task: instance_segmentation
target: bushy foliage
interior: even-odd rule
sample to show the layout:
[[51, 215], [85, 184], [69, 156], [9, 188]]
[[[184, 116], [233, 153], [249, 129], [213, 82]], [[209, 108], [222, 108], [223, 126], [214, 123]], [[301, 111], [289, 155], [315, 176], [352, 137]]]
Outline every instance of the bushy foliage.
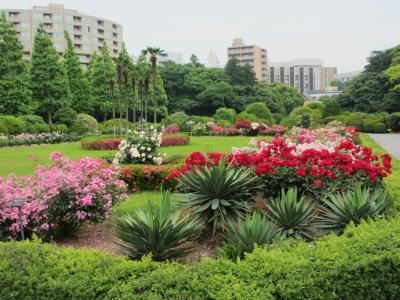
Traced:
[[84, 138], [81, 142], [81, 148], [85, 150], [118, 150], [119, 144], [121, 143], [122, 139], [123, 138], [102, 138], [100, 139], [94, 140], [90, 139], [86, 140]]
[[266, 104], [262, 102], [258, 102], [247, 105], [246, 110], [245, 110], [248, 114], [252, 114], [256, 116], [259, 119], [269, 125], [273, 124], [274, 122], [271, 112]]
[[76, 111], [69, 107], [63, 107], [56, 111], [54, 115], [54, 120], [56, 124], [64, 124], [68, 127], [72, 126], [72, 125], [77, 117], [77, 115]]
[[290, 128], [297, 126], [301, 118], [301, 116], [297, 115], [290, 115], [285, 117], [281, 120], [280, 125]]
[[374, 133], [385, 133], [387, 132], [387, 128], [385, 123], [380, 122], [370, 118], [367, 118], [363, 120], [363, 132]]
[[88, 221], [95, 222], [104, 220], [108, 216], [111, 204], [126, 197], [125, 191], [126, 187], [124, 183], [118, 179], [119, 171], [113, 167], [102, 167], [103, 162], [95, 159], [85, 158], [73, 162], [56, 152], [49, 157], [53, 160], [53, 165], [48, 168], [39, 165], [32, 177], [24, 177], [18, 178], [12, 175], [0, 181], [0, 217], [0, 231], [5, 239], [15, 236], [19, 233], [18, 216], [18, 209], [11, 207], [12, 200], [23, 197], [28, 201], [23, 207], [24, 230], [29, 237], [33, 232], [42, 236], [54, 235], [58, 236], [70, 233], [84, 222]]
[[18, 118], [24, 121], [26, 126], [26, 132], [35, 134], [38, 133], [46, 133], [50, 131], [49, 127], [40, 116], [34, 115], [22, 115], [24, 116], [19, 116]]
[[72, 128], [71, 126], [71, 131], [75, 132], [79, 134], [93, 133], [97, 132], [98, 124], [97, 120], [91, 116], [90, 115], [79, 113], [73, 123]]
[[242, 120], [253, 121], [258, 121], [257, 115], [256, 117], [254, 114], [247, 113], [246, 111], [243, 111], [236, 115], [236, 121]]
[[303, 128], [310, 128], [312, 121], [312, 119], [311, 114], [307, 113], [303, 113], [301, 116], [299, 123], [296, 125]]
[[189, 135], [185, 134], [164, 134], [163, 136], [162, 134], [161, 142], [160, 146], [163, 147], [177, 146], [181, 146], [189, 144]]
[[227, 108], [223, 107], [222, 107], [218, 109], [217, 110], [214, 116], [215, 120], [224, 120], [232, 124], [234, 123], [236, 117], [236, 113], [234, 109]]
[[184, 256], [195, 249], [187, 243], [198, 237], [204, 227], [203, 223], [200, 219], [189, 214], [183, 215], [180, 211], [172, 212], [169, 196], [169, 192], [164, 192], [161, 199], [160, 208], [156, 208], [149, 202], [147, 210], [137, 210], [131, 213], [124, 214], [114, 220], [114, 230], [119, 240], [117, 243], [128, 257], [138, 259], [145, 255], [151, 254], [152, 259], [159, 261], [164, 261], [170, 259], [175, 259]]
[[8, 115], [4, 116], [0, 116], [0, 121], [6, 129], [7, 130], [9, 134], [18, 134], [26, 132], [26, 126], [24, 120], [23, 120], [11, 115]]
[[31, 145], [38, 144], [54, 144], [64, 142], [71, 142], [79, 140], [79, 137], [69, 134], [64, 133], [57, 131], [48, 133], [32, 134], [27, 133], [15, 135], [16, 136], [2, 137], [0, 140], [0, 147], [11, 146]]
[[324, 118], [324, 119], [330, 116], [332, 116], [339, 115], [341, 112], [341, 108], [340, 104], [336, 98], [331, 97], [331, 98], [324, 100], [323, 105], [322, 114], [322, 118]]
[[393, 132], [399, 132], [400, 130], [400, 112], [394, 112], [396, 113], [392, 113], [387, 119], [388, 126], [391, 130]]

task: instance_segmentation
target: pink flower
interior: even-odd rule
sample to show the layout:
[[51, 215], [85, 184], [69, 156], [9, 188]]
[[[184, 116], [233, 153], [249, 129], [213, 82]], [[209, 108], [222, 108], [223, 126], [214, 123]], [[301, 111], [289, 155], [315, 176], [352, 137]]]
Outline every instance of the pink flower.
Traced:
[[45, 231], [49, 230], [49, 224], [47, 223], [45, 223], [41, 225], [41, 229], [45, 230]]

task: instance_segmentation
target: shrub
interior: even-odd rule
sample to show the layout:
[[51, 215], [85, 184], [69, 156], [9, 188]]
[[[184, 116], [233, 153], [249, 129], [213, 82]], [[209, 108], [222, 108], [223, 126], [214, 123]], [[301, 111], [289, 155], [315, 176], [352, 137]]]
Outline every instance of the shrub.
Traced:
[[26, 125], [26, 132], [35, 134], [36, 133], [48, 133], [50, 130], [49, 126], [45, 123], [41, 116], [34, 115], [26, 115], [22, 116], [17, 117], [24, 121]]
[[81, 143], [81, 148], [85, 150], [118, 150], [118, 149], [120, 142], [121, 144], [122, 138], [106, 138], [108, 139], [90, 140], [82, 140]]
[[161, 138], [161, 147], [177, 146], [181, 146], [189, 144], [189, 135], [185, 134], [163, 134]]
[[119, 173], [114, 167], [102, 167], [103, 162], [95, 159], [85, 158], [73, 162], [56, 152], [51, 154], [53, 165], [48, 168], [39, 165], [32, 177], [26, 177], [17, 178], [12, 175], [0, 181], [0, 213], [2, 217], [0, 221], [0, 230], [6, 237], [15, 236], [19, 233], [18, 218], [18, 209], [11, 207], [12, 200], [22, 197], [26, 198], [28, 202], [23, 208], [23, 216], [27, 237], [34, 233], [45, 236], [52, 235], [58, 236], [67, 235], [86, 221], [95, 222], [104, 220], [109, 213], [109, 209], [113, 203], [126, 197], [125, 191], [126, 187], [124, 183], [118, 179]]
[[77, 112], [71, 108], [69, 107], [63, 107], [56, 111], [54, 115], [54, 119], [56, 124], [64, 124], [68, 127], [72, 126], [73, 123], [77, 116]]
[[251, 128], [251, 124], [253, 123], [248, 120], [242, 119], [235, 121], [234, 127], [238, 129], [250, 130]]
[[368, 119], [364, 119], [363, 124], [363, 130], [364, 132], [375, 133], [386, 133], [387, 131], [386, 125], [384, 123], [376, 121], [377, 120], [366, 118]]
[[214, 116], [215, 120], [224, 120], [232, 124], [234, 123], [236, 115], [236, 113], [234, 109], [221, 107], [219, 108], [218, 108]]
[[17, 135], [0, 139], [0, 147], [9, 146], [19, 146], [23, 145], [42, 144], [54, 144], [64, 142], [70, 142], [79, 140], [78, 136], [57, 132], [52, 132], [48, 133], [32, 134], [26, 133]]
[[291, 115], [284, 117], [280, 123], [280, 125], [290, 128], [295, 127], [299, 122], [301, 118], [300, 116], [296, 115]]
[[335, 116], [340, 114], [341, 112], [341, 108], [340, 104], [336, 98], [329, 98], [331, 99], [327, 99], [323, 102], [322, 117], [324, 119], [330, 116]]
[[7, 129], [8, 133], [14, 135], [14, 134], [18, 134], [26, 132], [26, 126], [24, 121], [14, 116], [10, 115], [5, 115], [7, 116], [0, 116], [0, 120], [4, 125]]
[[81, 135], [83, 134], [90, 133], [94, 133], [97, 131], [98, 123], [95, 118], [91, 116], [86, 114], [81, 113], [77, 115], [77, 116], [73, 123], [72, 128], [71, 126], [71, 131], [75, 132]]
[[246, 209], [252, 194], [250, 190], [257, 178], [253, 176], [249, 170], [235, 169], [229, 165], [225, 165], [225, 160], [221, 159], [216, 165], [208, 166], [204, 166], [205, 162], [205, 158], [201, 153], [195, 152], [185, 161], [188, 163], [203, 164], [203, 166], [195, 168], [185, 173], [179, 179], [180, 186], [186, 190], [185, 194], [186, 198], [182, 201], [182, 205], [194, 208], [194, 212], [199, 214], [203, 218], [211, 225], [213, 234], [215, 234], [218, 226], [223, 225], [228, 221], [240, 218]]
[[293, 110], [290, 115], [295, 116], [300, 116], [304, 114], [305, 113], [307, 113], [312, 114], [313, 110], [309, 107], [307, 106], [303, 106], [305, 107], [298, 107]]
[[176, 124], [172, 124], [170, 125], [169, 125], [162, 130], [162, 134], [176, 134], [180, 132], [180, 129], [178, 125]]
[[372, 191], [367, 187], [362, 187], [359, 182], [355, 187], [354, 191], [347, 191], [341, 194], [335, 194], [324, 200], [325, 205], [322, 209], [322, 212], [319, 217], [320, 221], [320, 228], [330, 231], [342, 232], [347, 225], [351, 222], [358, 226], [363, 220], [373, 219], [379, 217], [386, 212], [391, 206], [391, 199], [387, 196], [382, 188], [376, 188]]
[[98, 125], [98, 128], [101, 133], [108, 134], [112, 134], [115, 132], [114, 131], [119, 134], [125, 134], [127, 130], [133, 131], [135, 128], [135, 124], [129, 122], [125, 119], [110, 119], [108, 120], [103, 122]]
[[310, 128], [312, 120], [311, 114], [307, 113], [303, 113], [305, 114], [302, 114], [299, 122], [297, 125], [300, 127], [305, 128]]
[[267, 203], [264, 210], [270, 221], [276, 225], [280, 233], [284, 237], [294, 237], [299, 236], [310, 239], [316, 234], [316, 224], [315, 220], [316, 216], [316, 212], [311, 201], [306, 201], [304, 195], [299, 195], [296, 188], [289, 188], [286, 193], [283, 188], [279, 197]]
[[284, 117], [282, 114], [278, 113], [272, 113], [273, 118], [278, 125]]
[[390, 128], [392, 132], [400, 132], [400, 112], [396, 112], [394, 113], [393, 113], [389, 116], [387, 118], [388, 127]]
[[346, 120], [346, 125], [356, 128], [359, 131], [363, 131], [363, 120], [367, 114], [359, 112], [356, 112], [354, 113], [349, 114]]
[[324, 105], [319, 101], [313, 101], [308, 103], [307, 102], [306, 107], [311, 109], [314, 110], [318, 110], [322, 111], [324, 107]]
[[241, 120], [254, 121], [258, 121], [257, 115], [256, 117], [254, 114], [246, 113], [248, 112], [244, 111], [242, 112], [238, 114], [237, 114], [235, 119], [236, 121]]
[[9, 131], [4, 121], [0, 118], [0, 134], [8, 135], [9, 133]]
[[171, 205], [169, 197], [169, 192], [163, 192], [160, 207], [159, 209], [152, 206], [149, 201], [147, 210], [137, 210], [131, 213], [125, 214], [119, 217], [114, 220], [114, 230], [120, 241], [117, 242], [125, 254], [132, 258], [138, 259], [145, 255], [151, 254], [152, 258], [157, 261], [162, 261], [170, 259], [175, 259], [186, 255], [195, 249], [187, 243], [195, 239], [200, 233], [205, 226], [200, 219], [189, 214], [182, 216], [180, 211], [174, 212], [171, 211]]
[[56, 124], [55, 127], [56, 131], [61, 133], [65, 133], [68, 132], [68, 129], [67, 125], [63, 124]]
[[256, 212], [251, 215], [247, 215], [245, 220], [240, 220], [237, 222], [229, 222], [224, 235], [226, 241], [218, 253], [222, 257], [230, 259], [235, 259], [238, 257], [243, 257], [245, 252], [250, 253], [254, 250], [256, 245], [261, 246], [270, 243], [275, 239], [279, 237], [278, 229], [262, 215]]
[[270, 125], [274, 123], [274, 121], [270, 110], [267, 105], [263, 102], [258, 102], [247, 105], [246, 110], [245, 110], [247, 113], [255, 115], [256, 117], [268, 125]]

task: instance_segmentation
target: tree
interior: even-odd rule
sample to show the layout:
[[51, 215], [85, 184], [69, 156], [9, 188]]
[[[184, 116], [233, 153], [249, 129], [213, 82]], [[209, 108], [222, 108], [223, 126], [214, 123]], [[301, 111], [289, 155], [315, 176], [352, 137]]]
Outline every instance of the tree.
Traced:
[[157, 48], [152, 47], [148, 47], [142, 52], [146, 55], [150, 55], [150, 60], [152, 69], [152, 73], [153, 101], [153, 111], [154, 123], [158, 122], [157, 121], [157, 99], [155, 94], [156, 88], [157, 67], [157, 57], [160, 56], [164, 56], [164, 50]]
[[49, 124], [52, 124], [52, 115], [60, 108], [69, 104], [71, 96], [65, 69], [63, 63], [59, 60], [59, 56], [56, 50], [53, 46], [51, 39], [44, 29], [43, 24], [40, 24], [37, 30], [35, 37], [32, 59], [31, 76], [31, 86], [33, 99], [39, 104], [39, 112], [47, 116], [47, 120]]
[[331, 86], [336, 87], [338, 87], [336, 88], [340, 91], [343, 90], [343, 89], [345, 85], [342, 81], [338, 80], [333, 80], [330, 84]]
[[68, 32], [64, 31], [65, 40], [67, 41], [67, 47], [64, 56], [64, 63], [67, 75], [69, 86], [71, 93], [71, 108], [78, 112], [93, 113], [93, 98], [91, 92], [91, 87], [89, 81], [86, 76], [83, 70], [78, 57], [74, 51], [73, 43]]
[[330, 97], [330, 98], [323, 101], [324, 107], [323, 105], [322, 114], [322, 118], [324, 119], [330, 116], [335, 116], [340, 114], [341, 112], [341, 107], [339, 103], [335, 97]]
[[233, 84], [246, 85], [250, 85], [255, 84], [256, 80], [256, 77], [254, 72], [251, 66], [247, 64], [245, 66], [241, 66], [236, 58], [232, 58], [226, 64], [224, 69], [226, 74], [229, 78], [230, 83]]
[[94, 54], [91, 58], [89, 65], [88, 71], [88, 75], [89, 81], [92, 87], [92, 93], [94, 101], [94, 106], [97, 112], [101, 114], [106, 121], [108, 113], [112, 112], [112, 93], [110, 81], [115, 81], [115, 65], [111, 57], [110, 57], [108, 48], [106, 44], [102, 45], [100, 55]]
[[200, 101], [194, 110], [194, 112], [200, 115], [211, 115], [215, 113], [217, 108], [222, 107], [234, 107], [235, 99], [236, 96], [233, 91], [232, 87], [229, 83], [225, 82], [218, 82], [209, 85], [205, 90], [198, 94], [197, 99]]
[[[129, 98], [132, 96], [129, 92], [131, 86], [128, 78], [128, 74], [131, 69], [133, 64], [130, 58], [124, 43], [123, 42], [121, 50], [116, 60], [117, 70], [118, 90], [119, 104], [120, 118], [121, 118], [123, 109], [125, 112], [125, 117], [128, 122], [129, 119]], [[125, 92], [123, 92], [122, 83], [124, 83], [125, 88]]]
[[274, 121], [270, 110], [267, 105], [263, 102], [258, 102], [250, 104], [246, 108], [246, 113], [255, 115], [257, 118], [263, 121], [268, 125], [271, 125]]
[[187, 65], [194, 68], [204, 68], [204, 65], [200, 63], [198, 57], [194, 54], [193, 53], [190, 57], [190, 63]]
[[0, 15], [0, 101], [0, 114], [11, 114], [15, 115], [20, 114], [28, 114], [33, 112], [36, 108], [32, 100], [32, 95], [29, 86], [29, 75], [26, 62], [23, 61], [23, 55], [22, 51], [23, 47], [18, 38], [17, 32], [12, 23], [6, 21], [4, 13]]

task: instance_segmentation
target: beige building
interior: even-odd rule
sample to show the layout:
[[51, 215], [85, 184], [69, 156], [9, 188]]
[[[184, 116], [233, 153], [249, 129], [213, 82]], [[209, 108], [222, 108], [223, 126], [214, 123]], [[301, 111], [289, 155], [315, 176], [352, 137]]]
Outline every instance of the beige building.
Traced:
[[64, 38], [64, 30], [68, 31], [74, 44], [74, 48], [80, 59], [83, 66], [88, 64], [90, 57], [93, 52], [98, 51], [105, 41], [109, 48], [111, 56], [116, 56], [122, 45], [123, 39], [122, 26], [116, 22], [102, 18], [88, 15], [79, 12], [75, 10], [65, 9], [63, 5], [55, 4], [50, 4], [45, 7], [35, 6], [31, 9], [0, 9], [5, 12], [6, 19], [14, 24], [19, 35], [19, 38], [23, 45], [24, 57], [28, 59], [31, 57], [33, 48], [35, 33], [39, 24], [43, 23], [46, 30], [52, 39], [55, 47], [60, 54], [63, 54], [66, 47], [66, 42]]
[[290, 61], [277, 63], [277, 62], [268, 62], [267, 82], [271, 83], [278, 82], [284, 83], [296, 88], [302, 94], [306, 96], [313, 91], [318, 91], [327, 89], [332, 81], [333, 81], [337, 72], [336, 67], [323, 67], [323, 60], [319, 59], [297, 59]]
[[228, 48], [228, 59], [236, 58], [239, 61], [240, 65], [244, 65], [249, 64], [253, 69], [255, 73], [257, 80], [262, 81], [267, 81], [267, 53], [266, 49], [264, 49], [256, 45], [245, 45], [242, 39], [236, 38], [233, 41], [232, 46]]

